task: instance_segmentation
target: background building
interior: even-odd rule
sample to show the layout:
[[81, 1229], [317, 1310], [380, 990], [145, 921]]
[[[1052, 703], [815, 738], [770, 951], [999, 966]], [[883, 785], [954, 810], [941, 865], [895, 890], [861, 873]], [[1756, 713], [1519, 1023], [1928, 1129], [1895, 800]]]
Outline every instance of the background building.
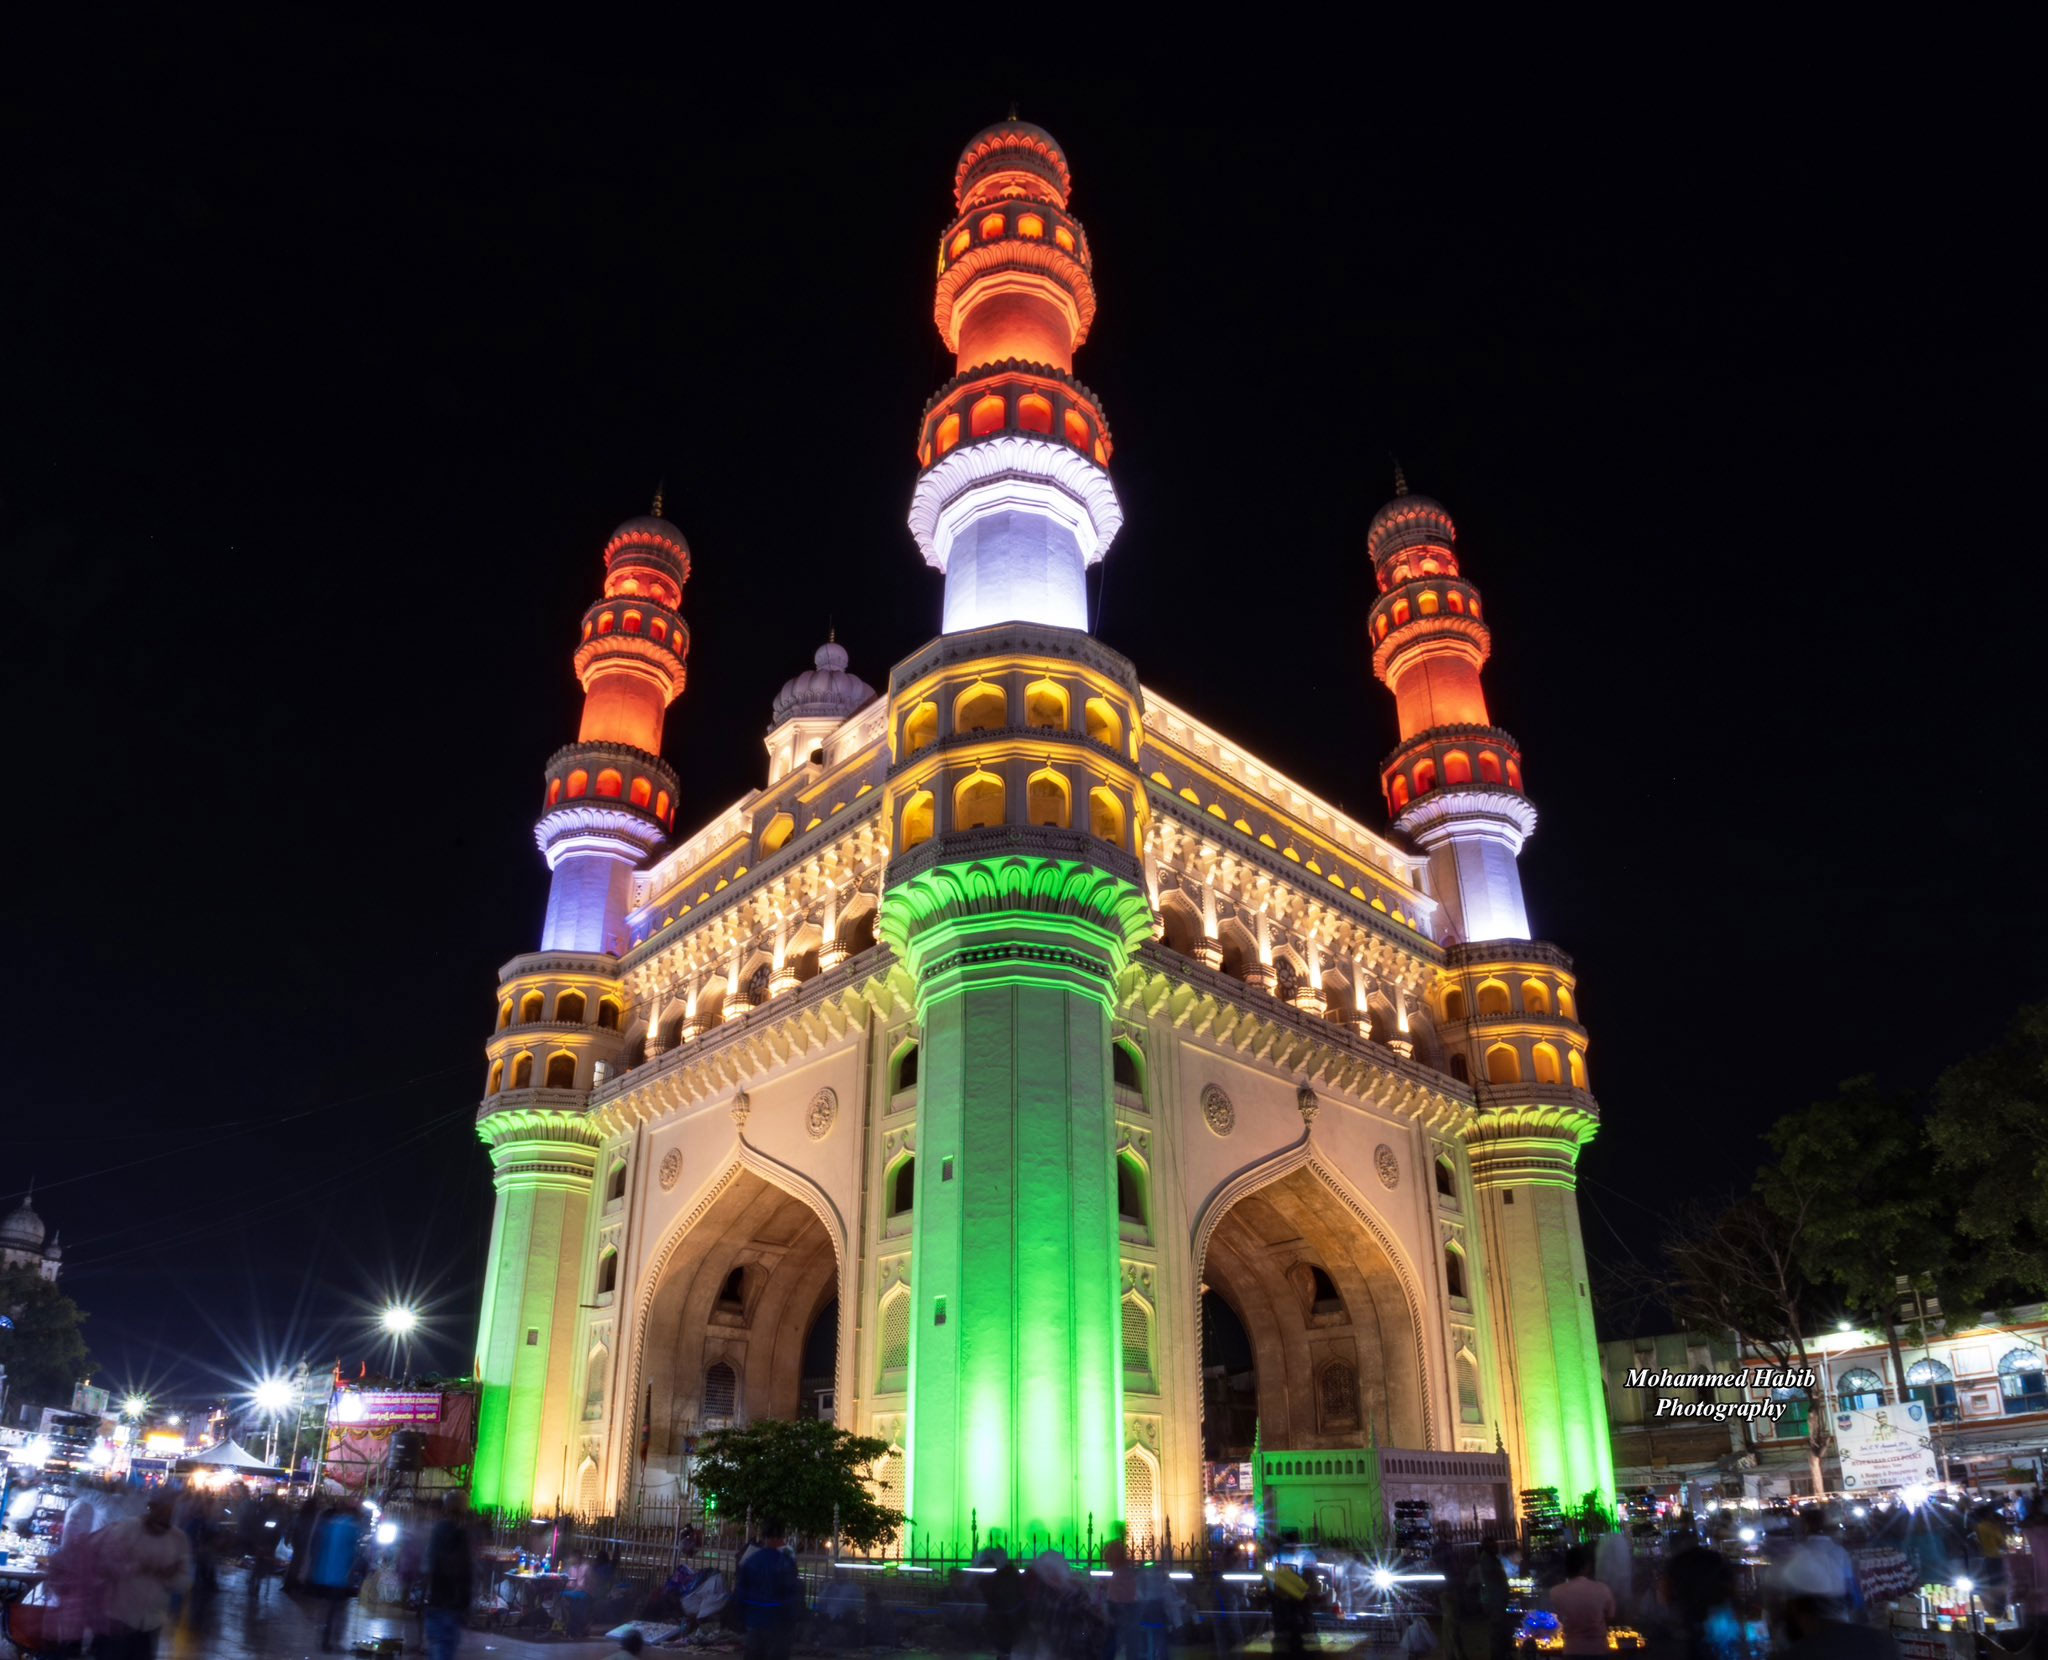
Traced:
[[1394, 833], [1368, 829], [1142, 684], [1134, 666], [1087, 633], [1085, 576], [1121, 527], [1107, 417], [1072, 365], [1097, 316], [1090, 251], [1057, 142], [1014, 119], [977, 134], [959, 158], [933, 313], [958, 368], [917, 422], [910, 530], [944, 581], [943, 632], [870, 687], [833, 639], [773, 702], [763, 786], [677, 829], [682, 780], [660, 755], [665, 710], [684, 689], [691, 548], [662, 506], [614, 531], [573, 651], [586, 699], [580, 733], [548, 762], [538, 838], [553, 878], [539, 947], [503, 968], [479, 1122], [499, 1189], [477, 1358], [479, 1502], [609, 1511], [678, 1481], [692, 1436], [743, 1419], [814, 1411], [827, 1376], [835, 1421], [891, 1444], [878, 1478], [925, 1544], [1033, 1530], [1077, 1542], [1121, 1516], [1141, 1541], [1201, 1527], [1205, 1304], [1249, 1366], [1266, 1453], [1386, 1448], [1509, 1456], [1516, 1480], [1579, 1494], [1613, 1488], [1574, 1188], [1576, 1154], [1597, 1128], [1571, 959], [1531, 937], [1515, 859], [1535, 823], [1514, 738], [1491, 723], [1480, 681], [1492, 638], [1447, 510], [1401, 485], [1365, 533], [1379, 596], [1361, 626], [1398, 711], [1399, 744], [1379, 768]]

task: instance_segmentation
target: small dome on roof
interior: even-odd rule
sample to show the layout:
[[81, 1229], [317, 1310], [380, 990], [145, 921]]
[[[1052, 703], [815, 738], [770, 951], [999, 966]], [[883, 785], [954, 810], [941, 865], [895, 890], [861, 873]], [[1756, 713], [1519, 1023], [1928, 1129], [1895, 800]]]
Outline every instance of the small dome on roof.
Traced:
[[956, 170], [955, 189], [956, 206], [964, 210], [975, 195], [973, 185], [987, 174], [1020, 171], [1033, 175], [1050, 188], [1055, 205], [1063, 207], [1071, 189], [1071, 172], [1060, 146], [1050, 133], [1034, 124], [1012, 118], [988, 126], [970, 140], [961, 153]]
[[814, 655], [814, 667], [787, 681], [774, 699], [772, 713], [775, 726], [794, 718], [830, 717], [845, 720], [874, 700], [877, 694], [867, 683], [847, 672], [848, 654], [833, 637], [820, 647]]
[[630, 519], [617, 526], [606, 541], [608, 546], [624, 540], [650, 538], [671, 544], [687, 553], [688, 544], [681, 530], [665, 518], [652, 515], [641, 515]]
[[1368, 529], [1367, 544], [1369, 555], [1377, 561], [1402, 548], [1428, 542], [1455, 545], [1455, 527], [1447, 509], [1433, 497], [1403, 492], [1384, 504], [1374, 516]]
[[0, 1246], [41, 1251], [46, 1234], [46, 1226], [34, 1210], [30, 1200], [24, 1199], [22, 1203], [0, 1223]]

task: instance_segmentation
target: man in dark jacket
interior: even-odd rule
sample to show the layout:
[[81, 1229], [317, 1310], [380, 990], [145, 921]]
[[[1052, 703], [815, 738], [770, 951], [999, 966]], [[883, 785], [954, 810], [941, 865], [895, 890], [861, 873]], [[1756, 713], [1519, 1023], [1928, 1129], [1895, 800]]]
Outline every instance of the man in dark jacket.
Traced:
[[460, 1515], [459, 1500], [453, 1500], [444, 1514], [435, 1521], [427, 1545], [424, 1626], [428, 1660], [454, 1660], [475, 1593], [474, 1560], [469, 1535]]
[[797, 1618], [803, 1607], [802, 1583], [794, 1561], [785, 1548], [785, 1531], [780, 1521], [769, 1521], [763, 1526], [758, 1547], [747, 1553], [736, 1574], [735, 1597], [741, 1608], [747, 1636], [747, 1660], [788, 1660]]

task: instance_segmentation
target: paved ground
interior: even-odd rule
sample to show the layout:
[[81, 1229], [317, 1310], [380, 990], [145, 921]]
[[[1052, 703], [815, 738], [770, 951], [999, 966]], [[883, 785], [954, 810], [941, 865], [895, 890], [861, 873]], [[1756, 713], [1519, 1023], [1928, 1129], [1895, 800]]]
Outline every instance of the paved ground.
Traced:
[[[320, 1639], [324, 1605], [283, 1595], [274, 1582], [265, 1584], [260, 1604], [249, 1602], [244, 1574], [238, 1569], [223, 1569], [221, 1591], [208, 1615], [197, 1628], [180, 1627], [164, 1634], [158, 1660], [313, 1660], [322, 1654]], [[493, 1632], [466, 1631], [460, 1652], [464, 1660], [490, 1655], [496, 1660], [597, 1660], [616, 1651], [616, 1645], [603, 1640], [532, 1642]], [[418, 1630], [414, 1621], [379, 1617], [352, 1602], [340, 1634], [339, 1651], [346, 1656], [357, 1639], [402, 1634], [411, 1653], [417, 1656]]]

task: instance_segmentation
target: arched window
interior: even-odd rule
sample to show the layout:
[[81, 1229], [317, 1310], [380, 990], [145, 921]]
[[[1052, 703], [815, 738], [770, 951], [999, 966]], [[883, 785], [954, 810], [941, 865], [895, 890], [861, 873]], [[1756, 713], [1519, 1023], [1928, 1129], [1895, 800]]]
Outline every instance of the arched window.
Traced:
[[543, 1017], [545, 1002], [544, 995], [537, 990], [527, 992], [522, 998], [520, 1005], [520, 1024], [539, 1022]]
[[1998, 1362], [2003, 1410], [2007, 1415], [2048, 1411], [2048, 1376], [2040, 1351], [2028, 1347], [2009, 1350]]
[[609, 1370], [609, 1356], [605, 1346], [597, 1345], [591, 1349], [587, 1358], [585, 1390], [582, 1415], [585, 1422], [602, 1418]]
[[1071, 254], [1076, 251], [1076, 242], [1072, 233], [1064, 226], [1056, 225], [1054, 229], [1054, 238], [1057, 245], [1063, 250]]
[[903, 730], [903, 748], [906, 755], [916, 753], [936, 741], [938, 733], [938, 713], [935, 705], [928, 701], [919, 704], [905, 719]]
[[1410, 790], [1406, 777], [1397, 773], [1391, 779], [1389, 785], [1389, 794], [1391, 803], [1396, 810], [1404, 808], [1410, 801]]
[[1436, 1192], [1442, 1196], [1454, 1199], [1458, 1196], [1455, 1171], [1451, 1161], [1446, 1157], [1439, 1156], [1434, 1162], [1434, 1176]]
[[1411, 609], [1409, 600], [1404, 597], [1396, 600], [1391, 608], [1392, 625], [1397, 628], [1404, 626], [1410, 621]]
[[1443, 1009], [1446, 1022], [1456, 1022], [1465, 1020], [1467, 1016], [1466, 998], [1462, 989], [1453, 987], [1446, 990], [1443, 996]]
[[904, 1157], [892, 1170], [888, 1178], [888, 1216], [894, 1217], [912, 1214], [914, 1207], [915, 1185], [915, 1157]]
[[1476, 618], [1482, 615], [1481, 601], [1477, 594], [1473, 594], [1468, 597], [1469, 614]]
[[589, 776], [586, 770], [578, 769], [571, 772], [567, 781], [566, 795], [571, 799], [576, 799], [585, 795], [588, 790]]
[[961, 693], [955, 704], [953, 726], [956, 733], [1000, 730], [1008, 724], [1006, 695], [1001, 688], [986, 682], [978, 682]]
[[643, 613], [637, 610], [629, 609], [623, 613], [622, 627], [625, 632], [632, 633], [641, 633], [644, 619]]
[[668, 638], [668, 625], [664, 619], [657, 617], [652, 620], [649, 631], [652, 638], [659, 643], [665, 643]]
[[1470, 1083], [1470, 1070], [1466, 1057], [1462, 1054], [1453, 1054], [1449, 1060], [1449, 1069], [1452, 1077], [1462, 1083]]
[[981, 238], [985, 240], [999, 239], [1005, 235], [1006, 227], [1005, 216], [1000, 212], [990, 212], [982, 218], [979, 229]]
[[596, 797], [603, 799], [616, 799], [622, 796], [624, 788], [623, 776], [616, 769], [604, 769], [598, 773], [595, 788]]
[[597, 631], [599, 635], [607, 635], [612, 632], [615, 626], [615, 614], [607, 610], [599, 616]]
[[547, 798], [548, 805], [552, 806], [558, 803], [561, 797], [562, 781], [559, 777], [550, 780]]
[[990, 394], [978, 400], [973, 405], [970, 414], [970, 429], [972, 436], [980, 437], [1001, 431], [1007, 423], [1007, 412], [1005, 401], [1000, 395]]
[[1090, 834], [1119, 846], [1123, 845], [1125, 833], [1125, 811], [1117, 793], [1104, 785], [1091, 790], [1089, 798]]
[[559, 1052], [549, 1057], [545, 1077], [545, 1087], [552, 1089], [571, 1089], [575, 1087], [576, 1061], [574, 1055], [564, 1052]]
[[984, 771], [976, 771], [956, 785], [953, 804], [953, 829], [968, 830], [1001, 826], [1005, 817], [1005, 792], [1002, 780], [995, 775]]
[[622, 1200], [625, 1196], [627, 1179], [627, 1166], [622, 1160], [612, 1164], [608, 1177], [605, 1197], [607, 1202]]
[[718, 1304], [729, 1311], [744, 1312], [746, 1304], [746, 1271], [743, 1266], [733, 1268], [728, 1274], [720, 1289]]
[[1022, 430], [1049, 435], [1053, 430], [1053, 406], [1049, 399], [1039, 394], [1029, 393], [1020, 396], [1018, 401], [1017, 424]]
[[500, 1092], [503, 1083], [504, 1063], [501, 1059], [491, 1065], [487, 1089], [487, 1094], [494, 1095]]
[[1514, 1049], [1505, 1045], [1498, 1045], [1487, 1051], [1485, 1058], [1487, 1082], [1494, 1084], [1511, 1084], [1520, 1081], [1521, 1072], [1519, 1056]]
[[601, 1252], [598, 1260], [595, 1289], [597, 1295], [602, 1296], [614, 1293], [617, 1288], [618, 1266], [618, 1251], [609, 1248]]
[[794, 816], [786, 812], [778, 812], [770, 821], [760, 839], [760, 850], [763, 857], [781, 849], [788, 841], [795, 830]]
[[1138, 1050], [1134, 1045], [1124, 1040], [1117, 1040], [1112, 1045], [1112, 1060], [1113, 1082], [1116, 1086], [1138, 1091], [1142, 1091], [1142, 1065]]
[[1448, 610], [1455, 614], [1463, 614], [1466, 608], [1463, 594], [1459, 590], [1451, 589], [1446, 592], [1446, 602]]
[[934, 823], [934, 799], [930, 791], [920, 791], [913, 795], [903, 810], [899, 851], [907, 851], [932, 838]]
[[1463, 1252], [1455, 1244], [1446, 1246], [1444, 1256], [1447, 1295], [1455, 1299], [1463, 1299], [1467, 1297], [1466, 1267]]
[[523, 1052], [513, 1058], [511, 1069], [509, 1088], [517, 1090], [531, 1087], [533, 1068], [533, 1055]]
[[582, 992], [574, 990], [565, 990], [557, 994], [555, 1005], [555, 1021], [563, 1023], [583, 1023], [586, 1016], [586, 1000]]
[[1066, 439], [1072, 445], [1085, 451], [1089, 446], [1091, 434], [1088, 422], [1078, 411], [1070, 408], [1064, 414], [1063, 422]]
[[1071, 814], [1067, 781], [1057, 772], [1047, 767], [1032, 774], [1027, 780], [1027, 821], [1036, 826], [1070, 828]]
[[1837, 1387], [1841, 1409], [1846, 1410], [1873, 1410], [1885, 1404], [1883, 1382], [1876, 1373], [1866, 1368], [1854, 1368], [1841, 1375]]
[[1340, 1432], [1357, 1428], [1359, 1421], [1358, 1382], [1356, 1370], [1346, 1361], [1334, 1361], [1324, 1367], [1318, 1378], [1318, 1405], [1322, 1430], [1329, 1432]]
[[880, 1369], [884, 1374], [907, 1367], [910, 1342], [910, 1306], [907, 1290], [899, 1287], [882, 1299], [879, 1323], [879, 1355]]
[[670, 821], [671, 813], [670, 799], [667, 790], [657, 792], [654, 808], [656, 816], [666, 823]]
[[1552, 1012], [1551, 998], [1548, 986], [1540, 980], [1528, 979], [1523, 982], [1521, 988], [1523, 1012], [1527, 1014], [1547, 1016]]
[[1122, 1300], [1122, 1338], [1123, 1360], [1126, 1373], [1148, 1377], [1151, 1371], [1152, 1321], [1150, 1311], [1135, 1293], [1127, 1293]]
[[1470, 783], [1472, 776], [1470, 758], [1464, 751], [1454, 750], [1446, 754], [1444, 762], [1444, 782], [1449, 785]]
[[969, 230], [963, 227], [954, 237], [949, 247], [950, 256], [956, 258], [967, 250], [971, 244], [972, 234]]
[[1089, 700], [1084, 707], [1085, 730], [1090, 739], [1111, 749], [1121, 749], [1124, 724], [1109, 700], [1097, 697]]
[[1551, 1043], [1543, 1042], [1535, 1045], [1532, 1054], [1534, 1081], [1540, 1084], [1558, 1084], [1563, 1081], [1559, 1053]]
[[1510, 787], [1519, 791], [1522, 787], [1522, 775], [1518, 762], [1511, 758], [1506, 761], [1506, 781]]
[[1126, 1451], [1124, 1462], [1126, 1532], [1134, 1548], [1149, 1556], [1160, 1533], [1156, 1472], [1150, 1460], [1137, 1447]]
[[937, 453], [942, 457], [959, 443], [961, 423], [960, 417], [956, 411], [947, 415], [941, 420], [936, 430], [935, 443]]
[[703, 1412], [707, 1421], [731, 1419], [737, 1412], [737, 1377], [733, 1367], [723, 1362], [717, 1362], [707, 1369], [704, 1379], [703, 1396]]
[[1038, 240], [1044, 237], [1044, 221], [1039, 215], [1032, 213], [1023, 213], [1018, 219], [1016, 226], [1016, 233], [1020, 238]]
[[1064, 689], [1050, 680], [1038, 680], [1025, 687], [1025, 724], [1032, 729], [1065, 730], [1069, 723], [1069, 699]]
[[1481, 751], [1477, 762], [1481, 782], [1496, 783], [1502, 782], [1502, 771], [1498, 756], [1493, 751]]
[[[1434, 591], [1425, 590], [1417, 596], [1416, 607], [1417, 613], [1424, 616], [1437, 614], [1440, 607], [1439, 595]], [[1425, 571], [1429, 570], [1426, 563]]]
[[1477, 990], [1477, 1013], [1482, 1018], [1505, 1015], [1511, 1013], [1511, 998], [1507, 986], [1500, 981], [1490, 980], [1483, 983]]
[[502, 1030], [507, 1028], [511, 1025], [513, 1017], [513, 1006], [510, 999], [502, 1000], [499, 1011], [498, 1029]]
[[1373, 627], [1376, 641], [1384, 641], [1389, 631], [1390, 624], [1387, 615], [1382, 613], [1375, 619]]
[[1313, 1315], [1330, 1316], [1343, 1316], [1346, 1311], [1340, 1294], [1331, 1276], [1321, 1266], [1309, 1264], [1310, 1311]]
[[1424, 758], [1416, 763], [1413, 770], [1415, 794], [1419, 796], [1428, 793], [1436, 787], [1437, 777], [1437, 769], [1434, 760]]
[[622, 1013], [621, 1006], [616, 1000], [608, 997], [599, 1000], [597, 1024], [600, 1029], [615, 1030], [619, 1028]]
[[1557, 995], [1558, 1012], [1563, 1018], [1576, 1021], [1576, 1013], [1575, 1000], [1569, 987], [1560, 984]]
[[1149, 1225], [1145, 1171], [1138, 1159], [1127, 1149], [1117, 1154], [1117, 1198], [1119, 1220], [1143, 1227]]
[[652, 784], [648, 778], [636, 776], [631, 785], [629, 795], [630, 804], [638, 807], [647, 808], [651, 806], [653, 793]]
[[1582, 1090], [1588, 1088], [1586, 1066], [1581, 1052], [1576, 1049], [1570, 1049], [1566, 1051], [1567, 1074], [1571, 1087]]
[[891, 1093], [895, 1094], [914, 1087], [918, 1081], [919, 1045], [913, 1042], [900, 1049], [892, 1062]]

